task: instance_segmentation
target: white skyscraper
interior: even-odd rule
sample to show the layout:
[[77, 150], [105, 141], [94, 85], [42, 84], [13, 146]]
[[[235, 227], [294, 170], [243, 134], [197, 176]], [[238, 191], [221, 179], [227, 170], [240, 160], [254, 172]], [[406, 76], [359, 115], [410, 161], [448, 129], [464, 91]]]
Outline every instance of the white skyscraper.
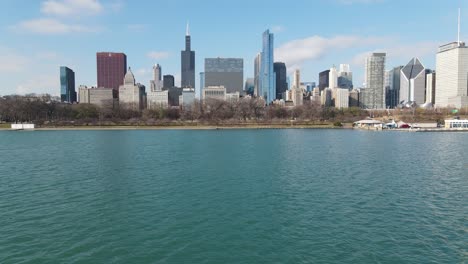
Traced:
[[435, 93], [435, 103], [436, 107], [458, 107], [456, 108], [468, 107], [468, 48], [465, 43], [460, 41], [460, 11], [459, 9], [458, 26], [458, 41], [440, 47], [436, 57], [436, 71], [437, 73]]
[[335, 66], [334, 66], [330, 69], [329, 78], [329, 88], [333, 89], [338, 87], [338, 74], [337, 70]]
[[453, 107], [460, 108], [468, 106], [468, 47], [463, 43], [454, 42], [440, 47], [436, 59], [436, 71], [437, 73], [436, 84], [435, 103], [437, 107]]
[[335, 107], [339, 109], [348, 108], [349, 106], [349, 89], [335, 88], [333, 90], [333, 94], [335, 105]]
[[300, 79], [300, 70], [298, 69], [297, 68], [294, 72], [293, 81], [293, 88], [299, 88], [301, 87], [300, 82], [301, 84]]

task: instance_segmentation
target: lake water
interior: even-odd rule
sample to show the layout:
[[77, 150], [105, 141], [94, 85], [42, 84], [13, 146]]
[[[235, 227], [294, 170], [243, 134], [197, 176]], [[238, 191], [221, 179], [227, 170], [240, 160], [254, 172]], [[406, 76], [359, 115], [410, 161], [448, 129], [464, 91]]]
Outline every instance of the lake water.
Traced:
[[463, 263], [468, 261], [468, 133], [411, 133], [340, 130], [265, 130], [187, 131], [70, 131], [0, 132], [0, 263]]

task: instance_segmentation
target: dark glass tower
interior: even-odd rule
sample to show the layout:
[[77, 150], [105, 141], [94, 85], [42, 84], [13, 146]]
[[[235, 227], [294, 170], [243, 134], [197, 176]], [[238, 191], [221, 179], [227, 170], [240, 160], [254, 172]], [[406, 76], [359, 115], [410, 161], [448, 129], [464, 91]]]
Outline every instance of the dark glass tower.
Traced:
[[319, 90], [322, 91], [326, 88], [329, 88], [329, 82], [330, 70], [325, 70], [327, 71], [320, 72], [319, 75]]
[[275, 62], [274, 65], [274, 70], [276, 77], [276, 99], [286, 99], [284, 98], [283, 97], [283, 93], [287, 92], [288, 87], [287, 78], [287, 69], [285, 63], [279, 62]]
[[60, 72], [61, 94], [61, 100], [62, 102], [73, 103], [77, 101], [77, 96], [75, 88], [75, 73], [70, 68], [62, 66], [61, 68], [60, 66]]
[[167, 89], [171, 88], [175, 86], [175, 79], [173, 75], [164, 75], [163, 78], [163, 89]]
[[195, 88], [195, 51], [191, 51], [191, 38], [189, 30], [189, 26], [187, 23], [187, 29], [185, 39], [185, 50], [181, 52], [181, 87], [186, 88], [186, 87]]

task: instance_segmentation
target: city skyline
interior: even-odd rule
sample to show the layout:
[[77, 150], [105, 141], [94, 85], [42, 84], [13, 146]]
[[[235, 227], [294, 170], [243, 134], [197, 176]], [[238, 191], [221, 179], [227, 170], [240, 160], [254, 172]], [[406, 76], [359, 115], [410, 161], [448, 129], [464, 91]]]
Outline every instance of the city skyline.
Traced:
[[[318, 81], [318, 73], [339, 64], [350, 64], [353, 72], [355, 87], [360, 87], [363, 81], [365, 56], [371, 52], [380, 51], [387, 53], [386, 70], [405, 64], [413, 57], [421, 58], [427, 68], [435, 69], [435, 55], [439, 46], [456, 40], [456, 11], [459, 6], [462, 10], [461, 41], [467, 41], [467, 31], [463, 24], [467, 19], [468, 4], [461, 1], [451, 3], [425, 2], [425, 13], [414, 16], [412, 12], [404, 10], [398, 13], [401, 19], [385, 21], [386, 13], [379, 21], [371, 20], [377, 16], [369, 10], [396, 10], [389, 1], [320, 1], [313, 3], [298, 1], [304, 10], [299, 10], [297, 22], [293, 22], [289, 19], [278, 19], [272, 15], [261, 21], [266, 14], [259, 14], [258, 20], [243, 21], [241, 17], [234, 21], [231, 13], [222, 23], [215, 25], [205, 18], [214, 8], [202, 9], [210, 5], [209, 1], [196, 5], [192, 3], [182, 7], [182, 1], [161, 1], [136, 5], [126, 1], [69, 0], [39, 1], [25, 8], [19, 17], [10, 15], [0, 18], [5, 39], [0, 44], [0, 56], [6, 59], [7, 63], [0, 67], [0, 75], [6, 82], [6, 87], [0, 91], [0, 95], [11, 94], [42, 93], [59, 94], [60, 81], [56, 73], [59, 66], [67, 66], [76, 72], [76, 85], [97, 85], [95, 54], [100, 51], [122, 52], [128, 56], [128, 66], [133, 67], [136, 80], [147, 86], [152, 78], [152, 66], [157, 63], [163, 66], [163, 75], [175, 75], [176, 85], [180, 85], [180, 50], [184, 49], [183, 36], [188, 19], [191, 25], [192, 47], [197, 53], [196, 61], [195, 84], [199, 84], [199, 73], [203, 68], [204, 58], [225, 57], [244, 58], [244, 79], [253, 78], [254, 57], [261, 49], [261, 35], [268, 27], [275, 35], [275, 62], [286, 61], [289, 77], [294, 69], [301, 69], [302, 81]], [[111, 17], [123, 18], [127, 12], [144, 14], [149, 7], [158, 4], [164, 11], [196, 9], [186, 18], [177, 19], [170, 28], [150, 19], [143, 19], [141, 25], [129, 20], [117, 23]], [[337, 15], [335, 23], [327, 24], [320, 21], [323, 12], [334, 12], [343, 9], [349, 12], [349, 20]], [[399, 31], [398, 23], [409, 25], [421, 22], [429, 25], [416, 36], [412, 33]], [[240, 9], [246, 2], [228, 4], [218, 9], [230, 8]], [[259, 3], [249, 3], [247, 14], [259, 10]], [[8, 0], [4, 12], [19, 6], [15, 1]], [[280, 11], [274, 7], [265, 7], [265, 13]], [[357, 17], [362, 13], [370, 14], [368, 20]], [[340, 20], [347, 25], [346, 31], [341, 28]], [[72, 15], [76, 18], [64, 20], [64, 16]], [[74, 9], [69, 8], [74, 3], [81, 3]], [[287, 11], [294, 7], [283, 7]], [[306, 11], [313, 11], [308, 17]], [[219, 14], [213, 13], [214, 19]]]

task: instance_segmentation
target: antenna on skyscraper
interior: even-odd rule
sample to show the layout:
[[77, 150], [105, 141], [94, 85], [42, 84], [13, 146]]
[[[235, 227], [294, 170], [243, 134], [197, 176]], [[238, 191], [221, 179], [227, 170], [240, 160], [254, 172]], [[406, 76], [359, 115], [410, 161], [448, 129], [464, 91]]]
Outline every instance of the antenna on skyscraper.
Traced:
[[186, 32], [186, 36], [190, 36], [189, 23], [187, 20]]
[[461, 8], [459, 8], [458, 11], [458, 46], [460, 46], [460, 36], [461, 20]]

